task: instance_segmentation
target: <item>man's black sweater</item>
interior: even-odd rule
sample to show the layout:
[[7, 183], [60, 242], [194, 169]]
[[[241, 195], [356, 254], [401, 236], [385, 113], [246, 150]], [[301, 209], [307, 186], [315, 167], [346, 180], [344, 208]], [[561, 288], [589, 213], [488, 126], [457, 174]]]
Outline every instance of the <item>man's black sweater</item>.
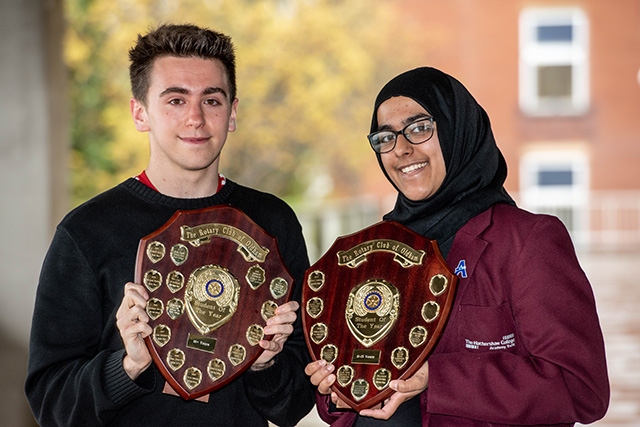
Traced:
[[69, 213], [59, 225], [44, 262], [38, 287], [32, 325], [26, 393], [35, 416], [41, 426], [143, 426], [267, 426], [267, 419], [280, 426], [294, 425], [312, 408], [315, 393], [303, 370], [309, 360], [298, 320], [296, 328], [272, 366], [260, 371], [248, 370], [234, 381], [211, 394], [208, 403], [189, 401], [162, 392], [164, 380], [153, 364], [134, 383], [123, 370], [124, 347], [116, 325], [116, 312], [123, 298], [125, 283], [133, 280], [139, 240], [159, 228], [177, 211], [227, 204], [237, 207], [277, 240], [280, 253], [287, 268], [295, 280], [294, 299], [300, 302], [300, 285], [309, 263], [300, 225], [292, 209], [284, 202], [274, 196], [245, 187], [228, 180], [219, 192], [209, 198], [181, 199], [164, 196], [132, 178], [87, 202]]

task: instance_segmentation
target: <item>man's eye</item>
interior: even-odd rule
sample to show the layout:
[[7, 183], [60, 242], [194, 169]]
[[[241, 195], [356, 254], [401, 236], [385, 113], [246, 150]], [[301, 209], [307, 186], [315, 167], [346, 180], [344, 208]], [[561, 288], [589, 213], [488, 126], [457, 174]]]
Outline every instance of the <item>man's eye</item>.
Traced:
[[178, 99], [171, 99], [170, 101], [169, 99], [169, 104], [174, 105], [178, 105], [182, 104], [182, 100]]
[[221, 104], [215, 99], [207, 99], [205, 102], [205, 104], [215, 106]]

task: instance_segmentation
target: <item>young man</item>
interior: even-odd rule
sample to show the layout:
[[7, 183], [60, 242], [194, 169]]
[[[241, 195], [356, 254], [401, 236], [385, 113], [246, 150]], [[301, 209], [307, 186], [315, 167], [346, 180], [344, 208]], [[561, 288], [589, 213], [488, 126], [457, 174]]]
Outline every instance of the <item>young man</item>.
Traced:
[[[150, 158], [146, 171], [93, 198], [67, 215], [58, 227], [42, 268], [33, 318], [26, 392], [33, 411], [40, 425], [96, 426], [100, 425], [267, 426], [267, 419], [280, 426], [295, 425], [313, 406], [314, 392], [302, 370], [309, 361], [295, 311], [299, 308], [300, 284], [309, 262], [299, 223], [292, 209], [276, 197], [234, 183], [218, 174], [220, 155], [229, 132], [236, 130], [237, 101], [235, 78], [235, 57], [231, 39], [222, 34], [190, 25], [163, 25], [140, 38], [130, 53], [130, 72], [133, 96], [129, 106], [137, 129], [149, 134]], [[132, 283], [139, 240], [162, 226], [177, 210], [199, 209], [217, 205], [230, 205], [239, 208], [276, 239], [285, 264], [295, 281], [294, 301], [281, 305], [263, 330], [274, 339], [258, 343], [266, 350], [247, 371], [230, 383], [210, 394], [207, 402], [186, 400], [166, 392], [165, 382], [153, 363], [143, 338], [152, 333], [145, 307], [149, 296], [144, 286]]]

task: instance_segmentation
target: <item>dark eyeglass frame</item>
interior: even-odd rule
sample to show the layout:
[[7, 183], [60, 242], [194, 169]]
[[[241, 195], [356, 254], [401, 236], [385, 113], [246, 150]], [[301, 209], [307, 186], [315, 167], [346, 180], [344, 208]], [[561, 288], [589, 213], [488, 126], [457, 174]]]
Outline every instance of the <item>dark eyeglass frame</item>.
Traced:
[[[433, 136], [435, 128], [433, 117], [423, 117], [406, 125], [405, 127], [398, 131], [389, 130], [389, 129], [377, 131], [366, 136], [373, 150], [377, 153], [382, 154], [390, 152], [395, 149], [397, 142], [397, 138], [401, 133], [407, 141], [413, 145], [421, 144], [430, 140]], [[419, 141], [413, 140], [413, 136], [407, 130], [411, 127], [426, 121], [430, 122], [430, 127], [431, 131], [428, 137]], [[381, 145], [379, 135], [389, 134], [394, 136], [393, 143], [390, 148], [383, 151], [380, 148]]]

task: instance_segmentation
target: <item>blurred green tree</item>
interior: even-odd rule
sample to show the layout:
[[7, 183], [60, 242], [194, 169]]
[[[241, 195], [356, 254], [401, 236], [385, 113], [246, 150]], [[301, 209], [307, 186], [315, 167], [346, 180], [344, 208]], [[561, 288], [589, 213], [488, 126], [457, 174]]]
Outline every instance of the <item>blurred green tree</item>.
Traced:
[[128, 51], [139, 34], [163, 22], [196, 23], [232, 35], [237, 51], [239, 114], [237, 131], [229, 137], [221, 162], [221, 171], [235, 181], [277, 194], [288, 199], [304, 199], [308, 188], [320, 188], [323, 196], [344, 196], [358, 193], [368, 168], [375, 164], [366, 142], [373, 98], [383, 83], [398, 72], [414, 65], [415, 57], [423, 58], [425, 48], [417, 47], [411, 35], [416, 29], [401, 24], [394, 13], [393, 2], [363, 0], [141, 0], [67, 0], [68, 33], [66, 43], [66, 59], [71, 75], [72, 159], [73, 203], [77, 204], [130, 176], [138, 174], [146, 165], [148, 150], [146, 135], [136, 132], [129, 113]]

